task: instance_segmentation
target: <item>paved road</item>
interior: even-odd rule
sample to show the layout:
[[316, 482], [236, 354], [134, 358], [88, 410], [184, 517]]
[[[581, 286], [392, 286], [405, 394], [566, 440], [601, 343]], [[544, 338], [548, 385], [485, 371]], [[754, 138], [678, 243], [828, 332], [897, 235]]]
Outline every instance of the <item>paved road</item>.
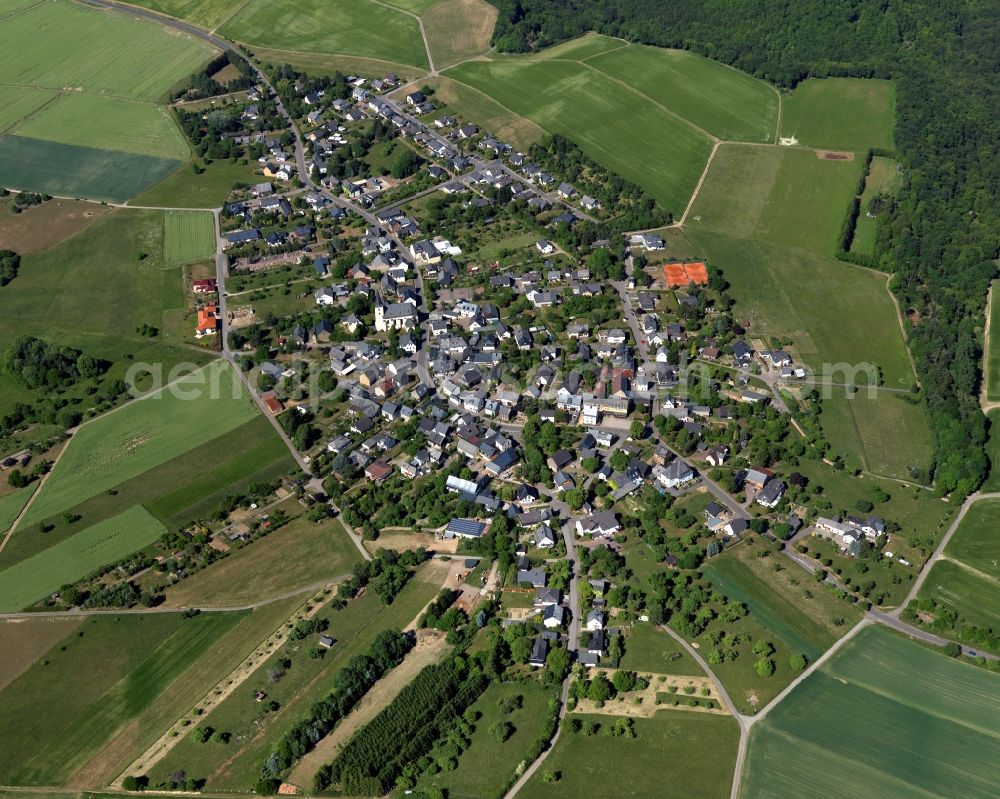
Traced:
[[[641, 329], [629, 297], [627, 283], [622, 281], [616, 281], [611, 284], [618, 293], [622, 307], [624, 320], [630, 327], [640, 359], [640, 363], [647, 363], [649, 358], [647, 338]], [[632, 272], [632, 257], [628, 256], [626, 260], [627, 271]]]

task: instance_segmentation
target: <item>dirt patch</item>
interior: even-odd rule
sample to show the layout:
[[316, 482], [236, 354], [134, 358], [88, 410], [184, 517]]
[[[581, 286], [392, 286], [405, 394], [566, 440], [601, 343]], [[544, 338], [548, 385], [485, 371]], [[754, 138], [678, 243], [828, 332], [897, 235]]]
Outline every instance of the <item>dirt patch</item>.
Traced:
[[379, 549], [384, 549], [398, 551], [412, 550], [422, 547], [434, 553], [449, 554], [455, 554], [458, 544], [458, 539], [446, 540], [427, 533], [389, 533], [380, 535], [377, 540], [364, 542], [367, 549], [374, 554]]
[[328, 735], [319, 742], [314, 750], [303, 757], [290, 773], [287, 782], [296, 786], [311, 786], [313, 776], [324, 764], [332, 761], [343, 744], [347, 742], [356, 730], [369, 722], [383, 709], [390, 704], [405, 686], [426, 666], [438, 662], [448, 649], [444, 633], [422, 629], [417, 635], [417, 642], [414, 648], [407, 654], [402, 663], [393, 669], [367, 692], [352, 712]]
[[817, 157], [824, 160], [847, 161], [853, 161], [855, 156], [853, 152], [845, 152], [820, 150], [816, 151]]
[[[672, 675], [638, 671], [638, 675], [650, 683], [645, 689], [624, 693], [598, 707], [594, 701], [587, 699], [579, 699], [573, 712], [580, 713], [649, 718], [661, 710], [682, 710], [720, 715], [729, 715], [715, 686], [707, 677]], [[602, 671], [610, 680], [615, 670], [609, 669], [590, 669], [591, 675]], [[671, 700], [660, 704], [656, 702], [657, 694], [669, 694]], [[687, 699], [697, 699], [702, 706], [694, 707], [686, 704]], [[669, 702], [674, 698], [680, 700], [681, 704], [675, 706]], [[712, 708], [704, 706], [709, 700], [715, 704]], [[670, 688], [675, 688], [677, 692], [671, 693]], [[684, 689], [693, 690], [690, 694]]]

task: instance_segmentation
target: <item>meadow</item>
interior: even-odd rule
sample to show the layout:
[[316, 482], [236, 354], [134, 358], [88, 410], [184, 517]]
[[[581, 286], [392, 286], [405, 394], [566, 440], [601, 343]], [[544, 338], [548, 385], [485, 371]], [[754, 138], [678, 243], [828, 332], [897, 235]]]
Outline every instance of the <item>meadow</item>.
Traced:
[[45, 89], [29, 88], [14, 86], [0, 86], [0, 133], [4, 133], [55, 99], [59, 96], [55, 91]]
[[480, 90], [513, 112], [529, 119], [548, 132], [561, 134], [577, 143], [589, 156], [642, 187], [678, 217], [687, 204], [711, 150], [711, 141], [687, 123], [608, 76], [583, 64], [559, 60], [526, 58], [497, 61], [474, 61], [446, 71], [446, 76]]
[[216, 250], [216, 234], [214, 216], [208, 212], [186, 211], [169, 211], [164, 213], [163, 256], [164, 266], [168, 267], [177, 266], [213, 258]]
[[[123, 727], [156, 701], [157, 697], [206, 654], [249, 613], [207, 614], [188, 619], [178, 614], [152, 614], [95, 617], [86, 621], [0, 693], [0, 722], [8, 737], [0, 754], [0, 771], [9, 785], [62, 785]], [[203, 693], [209, 685], [192, 686]]]
[[778, 100], [778, 93], [764, 82], [720, 63], [689, 52], [639, 45], [629, 45], [588, 58], [587, 64], [625, 83], [664, 107], [722, 139], [739, 141], [774, 142]]
[[837, 248], [842, 225], [863, 169], [863, 160], [839, 161], [820, 159], [810, 150], [723, 145], [718, 151], [689, 216], [688, 223], [692, 229], [708, 229], [739, 238], [751, 238], [797, 247], [825, 255], [833, 255]]
[[987, 413], [988, 425], [988, 437], [986, 445], [986, 450], [990, 463], [990, 470], [982, 487], [983, 491], [1000, 491], [1000, 409], [993, 409]]
[[259, 180], [251, 164], [227, 161], [206, 163], [203, 172], [196, 174], [189, 164], [181, 165], [161, 180], [133, 198], [132, 203], [138, 206], [202, 208], [219, 208], [236, 184], [251, 184]]
[[148, 8], [157, 12], [180, 19], [188, 20], [205, 29], [213, 30], [230, 17], [244, 4], [245, 0], [132, 0], [132, 4]]
[[650, 624], [638, 623], [633, 625], [626, 638], [621, 667], [632, 670], [681, 675], [694, 675], [701, 676], [703, 672], [682, 646], [665, 632]]
[[166, 591], [166, 604], [174, 607], [239, 606], [255, 602], [347, 573], [360, 558], [360, 554], [339, 521], [332, 519], [318, 524], [300, 516], [266, 536], [232, 552], [228, 556], [182, 581]]
[[837, 453], [843, 455], [849, 465], [892, 478], [913, 479], [916, 469], [923, 477], [927, 474], [933, 459], [933, 440], [924, 406], [918, 402], [909, 402], [909, 396], [879, 391], [875, 397], [869, 397], [864, 389], [853, 395], [846, 395], [843, 390], [833, 389], [830, 399], [823, 399], [821, 421], [824, 433]]
[[870, 148], [892, 149], [894, 141], [893, 131], [895, 104], [895, 89], [892, 81], [852, 78], [825, 78], [802, 81], [783, 101], [781, 132], [782, 137], [794, 136], [801, 145], [833, 150], [862, 152]]
[[821, 373], [823, 363], [846, 366], [847, 370], [825, 376], [837, 382], [862, 383], [868, 378], [864, 370], [852, 375], [852, 366], [870, 363], [880, 368], [884, 386], [908, 389], [915, 381], [884, 276], [802, 249], [767, 242], [743, 239], [698, 229], [686, 233], [700, 255], [722, 271], [738, 304], [740, 318], [750, 321], [749, 336], [771, 336], [792, 341], [788, 349], [814, 373]]
[[[555, 799], [588, 795], [626, 796], [632, 799], [722, 799], [729, 796], [738, 740], [737, 724], [726, 716], [679, 711], [663, 711], [650, 718], [634, 718], [635, 738], [609, 736], [608, 730], [615, 721], [615, 716], [574, 714], [585, 726], [592, 721], [601, 724], [601, 731], [591, 736], [565, 728], [548, 758], [519, 794], [527, 799]], [[627, 782], [622, 779], [623, 771], [614, 764], [627, 764]], [[544, 774], [558, 774], [555, 782], [544, 782]]]
[[18, 490], [0, 497], [0, 535], [9, 529], [32, 495], [37, 487], [37, 482]]
[[[375, 637], [384, 629], [402, 629], [416, 617], [442, 587], [443, 571], [438, 564], [428, 563], [410, 580], [391, 605], [385, 607], [371, 590], [338, 611], [327, 608], [319, 612], [331, 623], [328, 634], [335, 638], [337, 644], [321, 658], [309, 658], [310, 640], [292, 643], [275, 652], [241, 688], [225, 699], [204, 718], [204, 724], [233, 733], [233, 740], [225, 747], [200, 745], [186, 737], [149, 774], [155, 784], [180, 768], [195, 779], [207, 779], [207, 790], [244, 791], [250, 789], [259, 777], [261, 767], [274, 744], [290, 724], [307, 714], [310, 706], [330, 692], [332, 678], [351, 656], [365, 651]], [[281, 706], [278, 711], [266, 714], [252, 696], [258, 690], [263, 690]], [[292, 665], [280, 681], [272, 683], [266, 677], [277, 660], [288, 657]]]
[[105, 415], [80, 428], [69, 444], [22, 523], [27, 526], [60, 512], [185, 453], [207, 439], [218, 437], [256, 416], [257, 410], [229, 365], [218, 362], [184, 378], [181, 382]]
[[0, 649], [6, 655], [0, 663], [0, 692], [31, 666], [36, 660], [47, 652], [84, 621], [84, 617], [41, 617], [37, 618], [19, 618], [0, 621]]
[[994, 499], [979, 500], [971, 506], [947, 545], [944, 553], [948, 558], [962, 562], [992, 577], [1000, 579], [1000, 500]]
[[431, 54], [438, 69], [451, 65], [486, 52], [490, 47], [490, 41], [497, 16], [497, 8], [484, 0], [440, 0], [430, 5], [421, 15]]
[[413, 16], [367, 0], [307, 0], [294, 4], [277, 4], [262, 0], [251, 0], [221, 27], [220, 32], [229, 38], [252, 45], [283, 50], [352, 55], [423, 67], [427, 67], [427, 58], [417, 21]]
[[894, 160], [876, 155], [871, 161], [860, 203], [860, 211], [851, 245], [850, 251], [870, 256], [874, 255], [877, 231], [877, 220], [867, 215], [871, 200], [880, 195], [895, 196], [903, 180], [900, 165]]
[[1000, 793], [1000, 776], [994, 766], [1000, 757], [1000, 723], [994, 710], [1000, 698], [1000, 682], [996, 675], [956, 661], [879, 627], [868, 627], [859, 634], [752, 729], [740, 793], [741, 799], [821, 799], [836, 796], [877, 796], [881, 799], [945, 798], [986, 799]]
[[1000, 401], [1000, 281], [994, 281], [991, 293], [990, 312], [985, 335], [988, 340], [988, 357], [984, 364], [985, 397], [987, 401], [992, 402]]
[[941, 560], [934, 564], [919, 592], [918, 598], [929, 598], [958, 614], [959, 622], [985, 628], [1000, 629], [1000, 580], [979, 575], [950, 560]]
[[0, 232], [0, 249], [11, 249], [23, 256], [35, 254], [51, 248], [78, 233], [99, 218], [110, 212], [111, 208], [104, 205], [75, 200], [53, 200], [25, 209], [19, 214], [13, 214], [10, 209], [12, 205], [11, 197], [0, 201], [0, 213], [8, 215]]
[[154, 542], [166, 531], [165, 527], [142, 507], [137, 505], [119, 515], [84, 529], [67, 539], [0, 572], [0, 612], [16, 612], [33, 604], [64, 585], [76, 582], [103, 566], [129, 556]]
[[[521, 683], [492, 683], [468, 710], [479, 714], [469, 747], [459, 759], [457, 768], [422, 777], [418, 783], [418, 789], [440, 789], [454, 799], [484, 799], [498, 794], [498, 789], [512, 779], [519, 764], [525, 760], [532, 745], [544, 731], [552, 713], [548, 708], [549, 701], [556, 698], [555, 692], [531, 681]], [[502, 743], [488, 731], [496, 724], [505, 721], [512, 723], [514, 731], [508, 739]], [[498, 703], [520, 695], [523, 705], [509, 714], [501, 710]]]

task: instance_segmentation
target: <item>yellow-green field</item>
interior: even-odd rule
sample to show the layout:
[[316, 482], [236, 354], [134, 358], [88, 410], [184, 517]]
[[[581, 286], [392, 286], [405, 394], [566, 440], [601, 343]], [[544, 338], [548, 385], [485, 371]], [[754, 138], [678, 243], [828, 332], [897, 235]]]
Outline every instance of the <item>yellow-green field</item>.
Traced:
[[422, 15], [422, 19], [432, 57], [439, 69], [481, 54], [489, 50], [492, 33], [497, 16], [497, 8], [484, 0], [439, 0], [430, 5]]
[[783, 99], [781, 137], [795, 137], [802, 146], [859, 152], [866, 151], [869, 147], [891, 149], [894, 143], [893, 124], [895, 105], [895, 88], [892, 81], [849, 78], [806, 79], [792, 93]]
[[212, 258], [216, 249], [216, 235], [214, 217], [210, 212], [186, 211], [169, 211], [164, 214], [164, 265], [169, 267], [181, 265]]
[[246, 0], [131, 0], [132, 4], [145, 7], [169, 16], [190, 21], [206, 29], [214, 29], [231, 16], [244, 4]]

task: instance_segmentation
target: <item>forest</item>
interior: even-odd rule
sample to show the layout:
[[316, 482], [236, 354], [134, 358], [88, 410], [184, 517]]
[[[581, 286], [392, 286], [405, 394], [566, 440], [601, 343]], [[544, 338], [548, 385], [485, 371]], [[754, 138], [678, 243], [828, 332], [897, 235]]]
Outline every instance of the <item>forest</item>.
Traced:
[[895, 155], [904, 167], [904, 182], [889, 212], [879, 216], [875, 263], [893, 275], [892, 286], [907, 319], [908, 335], [929, 409], [935, 437], [935, 485], [940, 493], [968, 494], [981, 483], [989, 466], [985, 455], [986, 421], [977, 403], [981, 350], [976, 328], [981, 327], [987, 286], [995, 274], [1000, 236], [1000, 98], [997, 93], [1000, 51], [996, 44], [1000, 7], [988, 0], [939, 3], [932, 0], [716, 0], [680, 3], [656, 0], [491, 0], [500, 10], [493, 41], [499, 51], [518, 52], [539, 49], [591, 30], [641, 43], [687, 49], [731, 65], [788, 90], [808, 77], [848, 76], [892, 79], [896, 86]]

